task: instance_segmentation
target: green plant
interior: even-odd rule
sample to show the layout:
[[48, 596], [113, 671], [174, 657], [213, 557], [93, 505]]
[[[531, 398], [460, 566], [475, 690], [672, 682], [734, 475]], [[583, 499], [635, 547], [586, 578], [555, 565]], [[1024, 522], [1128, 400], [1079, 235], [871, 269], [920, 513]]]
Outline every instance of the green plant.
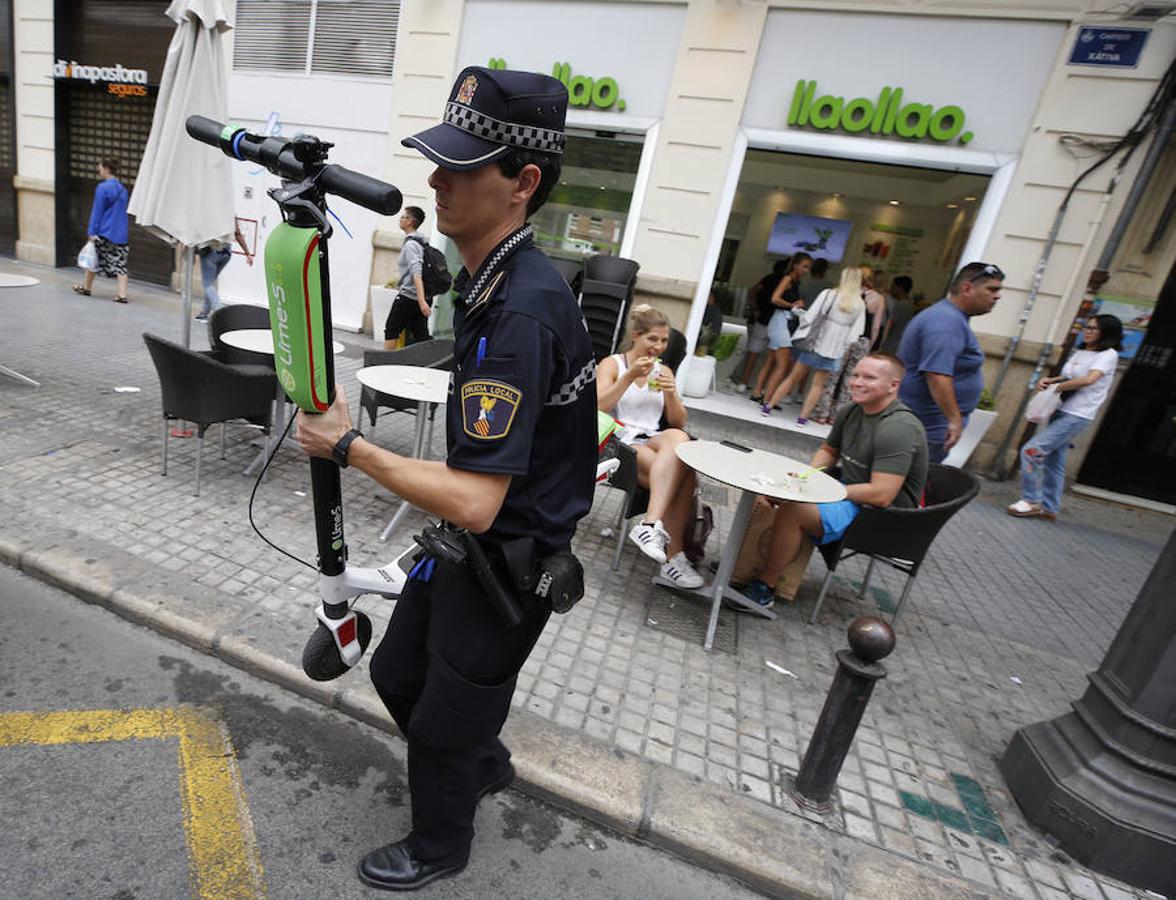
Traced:
[[988, 389], [984, 388], [981, 392], [979, 400], [977, 405], [977, 409], [990, 411], [995, 409], [995, 404], [994, 397]]
[[712, 342], [717, 336], [709, 326], [703, 326], [699, 333], [694, 352], [695, 355], [700, 357], [708, 355], [710, 346]]

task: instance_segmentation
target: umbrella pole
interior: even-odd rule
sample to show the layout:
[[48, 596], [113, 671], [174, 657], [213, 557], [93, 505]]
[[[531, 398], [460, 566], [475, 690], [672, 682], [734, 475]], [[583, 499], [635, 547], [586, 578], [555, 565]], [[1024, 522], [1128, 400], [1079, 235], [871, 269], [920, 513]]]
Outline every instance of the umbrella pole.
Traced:
[[190, 347], [190, 339], [192, 315], [191, 311], [194, 268], [194, 247], [185, 245], [184, 252], [184, 264], [185, 276], [183, 280], [182, 301], [182, 313], [183, 319], [182, 330], [183, 344], [186, 348]]

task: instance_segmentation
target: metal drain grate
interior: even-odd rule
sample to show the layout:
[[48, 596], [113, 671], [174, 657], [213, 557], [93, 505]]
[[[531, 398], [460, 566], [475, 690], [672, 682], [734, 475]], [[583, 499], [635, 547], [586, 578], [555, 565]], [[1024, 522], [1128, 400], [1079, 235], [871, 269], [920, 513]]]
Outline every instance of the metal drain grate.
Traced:
[[[710, 604], [699, 599], [690, 599], [665, 589], [656, 588], [648, 601], [645, 613], [645, 626], [701, 646], [705, 638], [709, 619]], [[720, 614], [713, 649], [732, 654], [736, 652], [738, 641], [738, 614], [724, 609]]]

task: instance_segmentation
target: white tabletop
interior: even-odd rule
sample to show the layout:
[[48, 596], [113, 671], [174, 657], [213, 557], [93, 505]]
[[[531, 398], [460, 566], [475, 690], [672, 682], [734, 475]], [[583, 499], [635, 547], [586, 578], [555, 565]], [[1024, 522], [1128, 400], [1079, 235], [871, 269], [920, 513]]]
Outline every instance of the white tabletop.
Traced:
[[[229, 345], [236, 348], [269, 355], [274, 355], [272, 330], [263, 328], [255, 328], [226, 331], [220, 335], [220, 340]], [[332, 341], [334, 354], [340, 353], [346, 348], [340, 341]]]
[[399, 398], [424, 402], [442, 403], [447, 401], [450, 378], [450, 372], [446, 369], [399, 365], [380, 365], [360, 368], [356, 375], [361, 384], [380, 392]]
[[846, 498], [845, 486], [825, 473], [813, 472], [802, 478], [795, 478], [809, 470], [808, 464], [755, 448], [746, 452], [715, 441], [700, 440], [680, 443], [676, 449], [679, 458], [697, 472], [734, 487], [777, 499], [817, 503], [834, 502]]

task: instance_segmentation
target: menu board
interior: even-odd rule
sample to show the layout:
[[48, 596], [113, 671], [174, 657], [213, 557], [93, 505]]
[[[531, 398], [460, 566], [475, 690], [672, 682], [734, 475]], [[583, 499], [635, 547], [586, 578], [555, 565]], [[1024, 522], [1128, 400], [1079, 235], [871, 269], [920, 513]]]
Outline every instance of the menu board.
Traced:
[[922, 243], [925, 233], [924, 228], [891, 225], [875, 223], [870, 225], [864, 236], [860, 256], [860, 264], [883, 270], [890, 273], [908, 273], [916, 269], [922, 249]]

